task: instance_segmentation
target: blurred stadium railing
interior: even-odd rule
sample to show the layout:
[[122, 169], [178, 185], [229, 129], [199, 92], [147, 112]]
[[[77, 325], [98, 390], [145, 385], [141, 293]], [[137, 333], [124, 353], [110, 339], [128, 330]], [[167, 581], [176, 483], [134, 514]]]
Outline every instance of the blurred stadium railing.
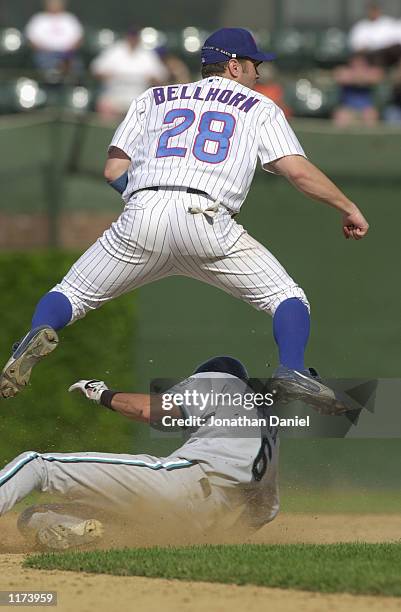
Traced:
[[[266, 30], [255, 31], [255, 37], [260, 45], [276, 52], [278, 73], [275, 78], [285, 86], [285, 103], [293, 109], [294, 116], [307, 117], [329, 117], [338, 99], [337, 88], [331, 77], [331, 69], [348, 59], [347, 33], [335, 26], [320, 30], [300, 30], [293, 28], [282, 29], [272, 33]], [[57, 74], [46, 80], [34, 68], [31, 51], [21, 31], [16, 28], [11, 27], [0, 30], [0, 75], [4, 84], [0, 91], [0, 114], [27, 111], [46, 106], [65, 106], [85, 110], [93, 110], [100, 85], [89, 75], [88, 67], [93, 58], [120, 37], [121, 33], [105, 28], [87, 27], [80, 55], [84, 68], [83, 72], [69, 81], [69, 88], [57, 86]], [[199, 51], [208, 32], [192, 27], [185, 28], [181, 31], [161, 31], [151, 27], [144, 27], [141, 33], [143, 44], [148, 48], [164, 47], [183, 59], [189, 67], [196, 79], [199, 75]], [[383, 86], [378, 93], [379, 106], [383, 106], [389, 98], [389, 87]], [[63, 84], [63, 77], [59, 74], [59, 83]]]
[[[284, 87], [284, 101], [295, 117], [330, 118], [339, 100], [339, 90], [331, 75], [331, 69], [346, 60], [349, 55], [346, 32], [336, 27], [321, 30], [305, 31], [289, 28], [272, 33], [264, 29], [254, 33], [259, 44], [274, 51], [277, 55], [278, 74], [275, 78]], [[96, 55], [122, 35], [110, 29], [87, 27], [80, 54], [85, 71], [67, 83], [63, 82], [62, 75], [52, 75], [44, 81], [43, 76], [36, 71], [33, 64], [31, 51], [22, 33], [15, 27], [0, 29], [0, 73], [3, 85], [0, 90], [0, 114], [24, 112], [40, 108], [57, 106], [69, 109], [90, 111], [95, 109], [100, 84], [92, 78], [88, 70], [89, 64]], [[149, 50], [162, 46], [183, 59], [192, 71], [194, 78], [199, 77], [199, 51], [208, 32], [191, 26], [175, 32], [164, 32], [148, 26], [141, 33], [143, 43]], [[385, 82], [377, 88], [375, 99], [380, 111], [388, 102], [391, 95], [391, 86]]]
[[[90, 74], [88, 68], [93, 58], [120, 37], [121, 33], [105, 28], [98, 29], [91, 27], [85, 28], [85, 36], [80, 55], [83, 65], [83, 71], [75, 77], [69, 77], [68, 82], [63, 81], [63, 75], [44, 75], [35, 70], [30, 49], [21, 31], [12, 27], [0, 29], [0, 75], [2, 82], [0, 93], [0, 114], [16, 113], [54, 106], [81, 111], [93, 111], [95, 107], [100, 85]], [[346, 32], [336, 27], [319, 30], [298, 30], [294, 28], [281, 29], [273, 33], [266, 30], [255, 31], [255, 37], [260, 45], [275, 52], [277, 73], [274, 79], [284, 87], [284, 101], [295, 117], [330, 118], [339, 100], [339, 91], [331, 75], [332, 68], [345, 61], [349, 54]], [[209, 33], [194, 27], [188, 27], [180, 31], [163, 32], [151, 27], [145, 27], [141, 33], [143, 44], [150, 49], [164, 47], [184, 60], [192, 72], [194, 79], [199, 78], [199, 54], [202, 43]], [[391, 96], [391, 88], [388, 81], [377, 87], [376, 102], [380, 111], [389, 101]]]

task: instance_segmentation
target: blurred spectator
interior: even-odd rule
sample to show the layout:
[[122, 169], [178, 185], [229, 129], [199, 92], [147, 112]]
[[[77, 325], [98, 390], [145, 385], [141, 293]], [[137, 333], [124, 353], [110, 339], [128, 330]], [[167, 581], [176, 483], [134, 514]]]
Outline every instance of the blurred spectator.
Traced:
[[260, 77], [256, 85], [255, 90], [274, 101], [284, 112], [286, 117], [290, 117], [292, 114], [291, 109], [284, 103], [284, 89], [280, 83], [276, 79], [274, 65], [266, 63], [259, 64], [258, 70]]
[[189, 70], [185, 63], [178, 57], [172, 53], [165, 46], [161, 46], [156, 49], [156, 51], [160, 59], [163, 63], [168, 73], [167, 81], [171, 84], [176, 83], [187, 83], [191, 81], [191, 75]]
[[349, 43], [350, 47], [353, 52], [367, 52], [374, 63], [385, 66], [389, 66], [397, 62], [401, 54], [401, 29], [400, 22], [392, 17], [383, 14], [380, 6], [374, 3], [369, 5], [367, 11], [367, 18], [361, 20], [354, 25], [349, 34]]
[[349, 60], [347, 65], [339, 67], [334, 71], [334, 78], [336, 82], [340, 87], [340, 107], [335, 110], [333, 118], [335, 123], [339, 126], [343, 127], [359, 121], [368, 125], [373, 125], [378, 121], [379, 117], [378, 111], [375, 107], [374, 98], [374, 88], [384, 79], [384, 71], [378, 66], [372, 66], [363, 53], [355, 53]]
[[65, 10], [66, 5], [64, 0], [44, 0], [44, 11], [33, 15], [26, 25], [25, 34], [27, 39], [34, 51], [34, 61], [37, 68], [43, 72], [46, 80], [53, 81], [60, 80], [67, 75], [78, 72], [80, 66], [77, 51], [81, 44], [83, 36], [83, 29], [81, 24], [75, 16]]
[[384, 110], [383, 115], [384, 120], [389, 123], [401, 123], [401, 59], [392, 77], [393, 85], [390, 103]]
[[97, 109], [100, 114], [107, 118], [116, 118], [127, 112], [133, 99], [142, 94], [148, 87], [166, 83], [168, 78], [167, 70], [155, 51], [143, 48], [140, 37], [140, 30], [133, 26], [127, 33], [124, 39], [118, 41], [102, 51], [98, 57], [93, 60], [91, 67], [93, 74], [102, 81], [103, 89], [98, 100]]

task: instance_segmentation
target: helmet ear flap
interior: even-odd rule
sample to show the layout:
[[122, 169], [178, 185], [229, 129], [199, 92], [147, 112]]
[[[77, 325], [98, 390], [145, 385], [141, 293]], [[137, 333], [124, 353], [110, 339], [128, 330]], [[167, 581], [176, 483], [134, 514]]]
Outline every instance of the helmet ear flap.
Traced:
[[249, 375], [244, 365], [238, 360], [232, 357], [226, 356], [218, 356], [212, 358], [201, 364], [198, 367], [194, 372], [194, 374], [211, 372], [226, 373], [246, 381], [249, 379]]

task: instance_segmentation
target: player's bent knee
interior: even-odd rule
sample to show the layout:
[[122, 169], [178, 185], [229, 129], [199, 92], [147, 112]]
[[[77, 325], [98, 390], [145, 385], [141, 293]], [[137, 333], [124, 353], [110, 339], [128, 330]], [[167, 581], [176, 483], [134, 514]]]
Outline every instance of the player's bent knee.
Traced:
[[19, 455], [14, 459], [12, 463], [16, 463], [18, 465], [28, 463], [33, 460], [40, 457], [40, 453], [39, 452], [30, 450], [31, 451], [25, 451]]
[[310, 312], [310, 306], [307, 298], [303, 290], [299, 286], [295, 286], [280, 291], [273, 295], [261, 297], [255, 300], [251, 300], [250, 303], [256, 308], [273, 316], [281, 303], [292, 298], [299, 299]]
[[67, 287], [61, 282], [51, 289], [51, 291], [55, 291], [61, 293], [70, 301], [72, 308], [72, 315], [68, 325], [70, 325], [76, 321], [85, 317], [88, 311], [92, 310], [96, 307], [85, 301], [80, 295], [74, 292]]
[[281, 303], [289, 299], [294, 298], [298, 299], [305, 305], [310, 313], [310, 305], [308, 300], [304, 292], [300, 287], [296, 286], [295, 288], [287, 289], [275, 295], [273, 302], [271, 305], [271, 314], [274, 315], [277, 309]]

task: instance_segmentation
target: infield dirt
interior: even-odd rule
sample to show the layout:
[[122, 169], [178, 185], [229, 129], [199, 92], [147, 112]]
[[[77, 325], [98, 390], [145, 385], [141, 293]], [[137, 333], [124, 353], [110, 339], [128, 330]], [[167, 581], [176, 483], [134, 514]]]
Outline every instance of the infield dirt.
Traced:
[[[162, 609], [166, 612], [200, 612], [208, 609], [214, 612], [251, 612], [259, 610], [269, 602], [269, 609], [279, 612], [305, 611], [312, 612], [336, 611], [341, 612], [371, 612], [401, 610], [401, 598], [353, 596], [346, 594], [324, 594], [257, 587], [185, 582], [137, 577], [123, 577], [67, 572], [24, 569], [21, 565], [28, 548], [16, 529], [16, 515], [11, 514], [1, 519], [2, 539], [0, 547], [0, 590], [54, 590], [58, 592], [58, 604], [56, 609], [60, 612], [89, 612], [95, 608], [98, 612], [133, 609], [137, 612], [151, 612]], [[401, 532], [401, 514], [395, 514], [321, 514], [283, 513], [269, 526], [260, 531], [251, 541], [261, 543], [327, 543], [361, 541], [370, 542], [399, 541]]]

